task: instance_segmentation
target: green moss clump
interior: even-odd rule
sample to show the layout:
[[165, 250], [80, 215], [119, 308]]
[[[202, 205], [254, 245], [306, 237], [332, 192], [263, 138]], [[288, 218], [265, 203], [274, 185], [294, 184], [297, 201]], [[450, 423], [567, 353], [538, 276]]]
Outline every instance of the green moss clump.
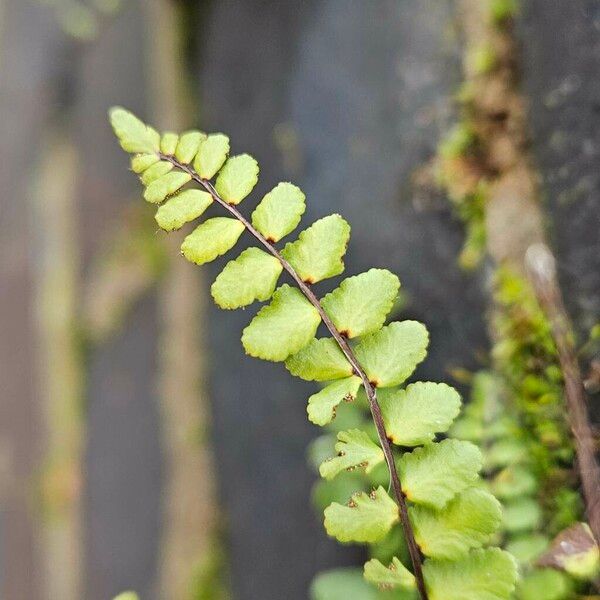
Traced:
[[437, 170], [436, 174], [439, 185], [444, 188], [452, 204], [454, 212], [465, 226], [465, 240], [459, 258], [459, 264], [466, 270], [476, 269], [485, 254], [486, 242], [485, 209], [487, 182], [483, 177], [478, 164], [478, 141], [476, 133], [468, 121], [465, 120], [456, 124], [440, 143], [438, 150]]
[[518, 0], [491, 0], [490, 5], [490, 17], [493, 24], [497, 26], [503, 25], [508, 21], [516, 16], [519, 10], [519, 5]]
[[475, 146], [476, 136], [472, 127], [466, 122], [460, 122], [455, 125], [448, 133], [444, 139], [440, 142], [439, 149], [439, 155], [444, 158], [449, 159], [457, 158], [464, 155]]
[[490, 73], [496, 68], [498, 61], [496, 53], [491, 46], [485, 44], [475, 48], [470, 51], [467, 59], [471, 68], [472, 68], [474, 75], [482, 75]]

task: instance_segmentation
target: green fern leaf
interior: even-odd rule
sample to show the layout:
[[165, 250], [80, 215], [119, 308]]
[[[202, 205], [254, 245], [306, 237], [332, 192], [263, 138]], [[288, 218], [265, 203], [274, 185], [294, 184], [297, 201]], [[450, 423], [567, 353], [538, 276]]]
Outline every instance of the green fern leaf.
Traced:
[[282, 252], [283, 257], [291, 264], [303, 281], [313, 283], [341, 274], [344, 269], [343, 257], [345, 253], [350, 235], [350, 225], [339, 215], [335, 214], [320, 219], [301, 233], [296, 241], [286, 244]]
[[513, 592], [517, 578], [517, 568], [514, 558], [506, 552], [496, 548], [481, 550], [475, 550], [461, 560], [455, 561], [430, 559], [425, 562], [423, 570], [430, 600], [508, 600]]
[[282, 266], [279, 260], [273, 256], [257, 248], [248, 248], [242, 252], [238, 258], [228, 263], [211, 286], [211, 293], [216, 304], [224, 309], [236, 309], [250, 304], [255, 301], [267, 301], [272, 295], [282, 270]]
[[298, 225], [305, 210], [305, 195], [298, 187], [290, 183], [281, 182], [274, 189], [267, 193], [252, 214], [252, 224], [267, 240], [274, 243], [278, 241], [293, 231]]
[[316, 482], [312, 495], [314, 502], [314, 506], [318, 511], [322, 512], [333, 502], [345, 503], [351, 496], [359, 490], [363, 489], [365, 484], [364, 479], [366, 475], [357, 473], [347, 473], [330, 481], [322, 479]]
[[416, 583], [414, 575], [404, 566], [398, 558], [393, 557], [392, 562], [388, 567], [384, 566], [378, 559], [370, 559], [364, 566], [364, 578], [371, 583], [376, 585], [384, 589], [393, 588], [400, 588], [409, 590], [416, 589]]
[[158, 155], [154, 153], [150, 154], [139, 154], [131, 158], [131, 167], [134, 172], [138, 174], [142, 173], [160, 160]]
[[392, 387], [403, 383], [412, 373], [418, 364], [425, 358], [428, 341], [428, 333], [424, 325], [415, 321], [404, 321], [393, 323], [372, 334], [367, 335], [356, 348], [355, 355], [373, 384], [379, 387]]
[[312, 582], [310, 590], [310, 600], [414, 600], [413, 598], [395, 597], [390, 598], [389, 594], [379, 592], [374, 587], [364, 580], [362, 570], [357, 568], [346, 568], [333, 569], [319, 573]]
[[398, 520], [398, 507], [381, 486], [369, 494], [362, 492], [355, 494], [346, 506], [334, 502], [325, 509], [325, 527], [328, 534], [342, 542], [364, 542], [373, 543], [378, 541], [384, 537]]
[[248, 326], [243, 331], [242, 342], [247, 354], [261, 359], [275, 361], [283, 361], [290, 355], [300, 350], [313, 339], [320, 321], [319, 313], [302, 294], [299, 290], [288, 285], [284, 284], [274, 292], [271, 303], [260, 310]]
[[201, 224], [191, 233], [184, 239], [181, 250], [186, 259], [198, 265], [204, 264], [211, 261], [230, 250], [236, 243], [244, 230], [244, 225], [239, 221], [235, 219], [224, 217], [215, 217], [208, 220]]
[[433, 443], [403, 454], [398, 463], [401, 476], [403, 490], [410, 501], [440, 510], [458, 493], [471, 486], [475, 482], [482, 463], [481, 452], [476, 446], [469, 442], [448, 439], [438, 443]]
[[542, 517], [541, 509], [538, 501], [531, 498], [524, 497], [504, 504], [503, 517], [503, 528], [507, 531], [512, 533], [536, 530], [541, 525]]
[[258, 180], [259, 166], [255, 159], [247, 154], [243, 154], [229, 158], [219, 173], [216, 182], [216, 190], [223, 199], [230, 204], [238, 204], [252, 191]]
[[491, 486], [492, 491], [499, 499], [504, 500], [516, 498], [534, 494], [539, 486], [533, 473], [523, 466], [513, 465], [504, 469], [494, 477]]
[[158, 208], [155, 217], [157, 223], [164, 231], [173, 231], [179, 229], [185, 224], [192, 221], [202, 215], [208, 207], [213, 202], [212, 197], [209, 193], [200, 190], [190, 189], [181, 192], [171, 198]]
[[421, 382], [410, 384], [405, 390], [400, 389], [380, 390], [378, 396], [388, 436], [394, 443], [403, 446], [414, 446], [423, 444], [433, 440], [436, 433], [446, 432], [453, 421], [459, 413], [461, 403], [460, 396], [455, 389], [443, 383]]
[[325, 296], [322, 300], [322, 306], [332, 320], [337, 329], [349, 338], [360, 336], [377, 330], [381, 328], [397, 297], [400, 283], [397, 277], [389, 271], [381, 269], [372, 269], [364, 273], [345, 279], [337, 289]]
[[506, 467], [526, 460], [528, 456], [528, 449], [525, 443], [521, 440], [510, 437], [509, 438], [499, 439], [486, 450], [485, 465], [485, 470], [494, 470], [501, 467]]
[[151, 203], [158, 204], [165, 200], [166, 197], [173, 194], [191, 180], [191, 176], [187, 173], [179, 171], [172, 171], [153, 181], [146, 189], [144, 193], [145, 200]]
[[336, 413], [336, 407], [344, 400], [350, 401], [355, 399], [361, 383], [360, 377], [352, 376], [334, 382], [324, 388], [309, 398], [307, 410], [309, 420], [316, 425], [324, 426], [334, 418]]
[[164, 175], [168, 173], [173, 169], [173, 165], [167, 161], [161, 161], [154, 164], [145, 170], [141, 176], [141, 180], [144, 186], [147, 186]]
[[179, 141], [179, 135], [175, 133], [171, 132], [164, 132], [161, 138], [160, 147], [161, 153], [165, 155], [174, 155]]
[[463, 440], [470, 441], [477, 443], [481, 442], [483, 435], [483, 425], [480, 419], [473, 418], [469, 416], [464, 416], [454, 422], [449, 432], [450, 436]]
[[[538, 569], [525, 575], [519, 583], [517, 591], [517, 596], [518, 600], [571, 600], [574, 598], [573, 593], [573, 584], [565, 574], [552, 569]], [[592, 596], [590, 600], [594, 600]]]
[[178, 142], [175, 152], [175, 157], [180, 163], [185, 164], [191, 163], [198, 152], [201, 144], [206, 138], [206, 134], [196, 130], [183, 133]]
[[537, 559], [547, 550], [550, 545], [550, 540], [545, 536], [540, 534], [524, 533], [524, 534], [513, 537], [506, 543], [505, 548], [510, 554], [512, 554], [519, 563], [524, 565], [529, 564]]
[[500, 524], [502, 516], [501, 504], [487, 491], [476, 488], [469, 488], [452, 499], [441, 512], [422, 506], [410, 506], [409, 511], [417, 543], [426, 557], [455, 559], [464, 555], [472, 548], [480, 547], [489, 540]]
[[[318, 470], [322, 462], [329, 459], [333, 453], [336, 441], [336, 436], [331, 433], [325, 433], [312, 440], [307, 449], [307, 457], [311, 466], [312, 467]], [[354, 488], [341, 500], [344, 500], [357, 490]]]
[[229, 138], [222, 134], [211, 134], [201, 143], [197, 154], [194, 161], [194, 170], [204, 179], [211, 179], [219, 170], [224, 164], [230, 149]]
[[130, 112], [120, 107], [114, 107], [109, 112], [111, 124], [121, 146], [126, 152], [133, 153], [158, 153], [160, 146], [160, 136], [157, 131], [146, 125], [139, 119]]
[[353, 372], [352, 367], [333, 338], [313, 339], [307, 346], [286, 360], [286, 367], [293, 375], [309, 381], [327, 381], [349, 377]]
[[376, 444], [371, 439], [367, 434], [362, 431], [357, 429], [339, 432], [337, 436], [338, 441], [335, 446], [335, 451], [339, 454], [336, 457], [329, 459], [322, 463], [319, 469], [320, 475], [326, 479], [331, 479], [339, 473], [343, 471], [348, 471], [360, 467], [365, 469], [366, 473], [370, 473], [374, 466], [380, 463], [384, 460], [384, 455], [382, 449]]

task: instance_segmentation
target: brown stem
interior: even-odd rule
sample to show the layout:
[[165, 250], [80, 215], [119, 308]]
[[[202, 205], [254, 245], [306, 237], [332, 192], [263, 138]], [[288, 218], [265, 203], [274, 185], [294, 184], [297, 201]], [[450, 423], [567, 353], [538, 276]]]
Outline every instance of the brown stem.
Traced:
[[583, 383], [575, 350], [571, 326], [556, 278], [555, 260], [548, 247], [543, 244], [536, 244], [527, 249], [526, 260], [527, 269], [540, 305], [549, 320], [564, 378], [565, 395], [571, 429], [574, 437], [579, 471], [586, 504], [587, 517], [596, 541], [600, 543], [600, 468], [596, 459], [596, 451], [593, 432], [589, 421]]
[[400, 519], [408, 547], [413, 567], [418, 591], [422, 600], [428, 600], [422, 569], [422, 557], [414, 536], [408, 513], [406, 499], [401, 487], [401, 483], [396, 467], [390, 442], [387, 436], [381, 410], [376, 396], [376, 392], [346, 339], [337, 329], [323, 308], [320, 302], [312, 290], [300, 277], [289, 263], [269, 241], [247, 220], [235, 206], [228, 203], [219, 196], [214, 187], [208, 180], [202, 178], [188, 165], [183, 164], [176, 160], [173, 156], [160, 154], [160, 158], [170, 162], [176, 167], [187, 173], [209, 193], [215, 201], [242, 223], [252, 236], [256, 238], [268, 252], [278, 259], [281, 264], [298, 286], [304, 295], [318, 311], [323, 322], [334, 338], [355, 372], [361, 379], [367, 396], [373, 420], [376, 426], [379, 441], [383, 450], [388, 468], [395, 497], [399, 507]]

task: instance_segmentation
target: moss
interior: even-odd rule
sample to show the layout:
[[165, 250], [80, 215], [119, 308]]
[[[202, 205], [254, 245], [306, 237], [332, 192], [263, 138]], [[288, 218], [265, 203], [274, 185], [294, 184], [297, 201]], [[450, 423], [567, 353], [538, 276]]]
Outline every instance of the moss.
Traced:
[[512, 19], [518, 14], [519, 8], [518, 0], [491, 0], [489, 9], [491, 21], [495, 26], [500, 26]]
[[[528, 281], [507, 266], [496, 266], [492, 284], [493, 306], [491, 321], [493, 344], [491, 355], [491, 371], [478, 373], [473, 377], [471, 403], [466, 406], [464, 417], [456, 423], [451, 433], [479, 444], [484, 453], [486, 479], [494, 491], [503, 481], [512, 483], [499, 488], [502, 501], [508, 505], [518, 498], [527, 499], [541, 508], [542, 520], [525, 533], [504, 532], [504, 546], [523, 541], [523, 533], [538, 540], [549, 539], [582, 517], [583, 509], [573, 465], [575, 452], [565, 416], [562, 373], [549, 324], [538, 304]], [[458, 262], [464, 269], [475, 269], [486, 254], [486, 211], [490, 194], [509, 173], [514, 163], [498, 161], [498, 144], [511, 140], [517, 158], [527, 159], [525, 126], [518, 83], [516, 44], [510, 23], [518, 10], [517, 0], [485, 0], [485, 4], [470, 3], [472, 11], [481, 8], [484, 20], [489, 15], [489, 21], [466, 20], [465, 79], [456, 96], [460, 111], [460, 121], [439, 144], [436, 161], [437, 179], [447, 195], [455, 214], [465, 225], [465, 240]], [[517, 472], [525, 472], [534, 486], [517, 496], [512, 493]], [[531, 556], [520, 561], [523, 572], [535, 582], [539, 572]], [[536, 593], [541, 591], [532, 583], [530, 587]]]
[[[455, 422], [450, 435], [475, 442], [483, 451], [485, 479], [491, 490], [503, 503], [508, 519], [497, 543], [514, 552], [524, 576], [537, 578], [536, 560], [549, 546], [551, 537], [575, 522], [582, 516], [580, 495], [573, 489], [572, 472], [553, 460], [557, 455], [548, 453], [546, 449], [522, 422], [520, 416], [517, 383], [504, 375], [503, 365], [495, 364], [497, 371], [480, 371], [473, 376], [470, 402], [466, 405], [462, 418]], [[536, 392], [546, 388], [535, 383], [534, 388]], [[542, 592], [531, 584], [529, 588]], [[512, 406], [513, 410], [505, 410]]]
[[484, 44], [470, 50], [467, 59], [469, 65], [475, 76], [491, 73], [498, 66], [498, 58], [493, 46], [486, 44]]
[[549, 324], [537, 302], [529, 283], [522, 277], [505, 266], [496, 271], [493, 293], [498, 309], [492, 322], [497, 339], [492, 349], [492, 355], [496, 371], [503, 377], [510, 391], [511, 403], [519, 417], [526, 436], [536, 472], [546, 491], [544, 504], [546, 509], [547, 532], [554, 534], [580, 516], [580, 510], [573, 501], [572, 490], [567, 487], [573, 477], [571, 469], [574, 453], [569, 429], [564, 417], [563, 382], [557, 354]]
[[191, 582], [189, 588], [191, 591], [190, 600], [229, 600], [231, 597], [228, 585], [228, 565], [227, 556], [222, 544], [220, 535], [214, 535], [209, 551], [202, 562], [198, 565], [191, 577]]
[[452, 203], [455, 213], [465, 226], [465, 240], [458, 260], [461, 267], [467, 270], [475, 269], [480, 263], [485, 253], [486, 243], [485, 213], [486, 183], [478, 166], [478, 139], [474, 129], [466, 119], [454, 126], [439, 145], [436, 175], [438, 183], [443, 187]]
[[498, 27], [515, 14], [517, 7], [515, 0], [474, 0], [465, 6], [470, 16], [464, 19], [464, 79], [456, 94], [459, 110], [459, 121], [439, 143], [436, 160], [438, 182], [451, 200], [456, 213], [465, 226], [465, 243], [459, 258], [459, 264], [466, 269], [473, 269], [480, 265], [486, 250], [486, 227], [485, 214], [487, 191], [505, 176], [515, 162], [513, 154], [522, 148], [522, 128], [526, 127], [519, 107], [518, 75], [515, 70], [517, 47], [511, 27]]
[[440, 143], [438, 150], [439, 154], [442, 158], [449, 159], [456, 158], [465, 155], [468, 151], [474, 147], [476, 139], [475, 133], [473, 128], [466, 120], [457, 124], [450, 130], [446, 136]]
[[459, 264], [463, 269], [472, 270], [478, 267], [485, 255], [487, 237], [485, 223], [485, 205], [486, 195], [483, 186], [479, 186], [478, 190], [464, 199], [457, 208], [457, 212], [461, 219], [465, 224], [465, 240], [459, 256]]
[[[540, 571], [535, 566], [536, 557], [545, 550], [550, 539], [582, 518], [583, 509], [581, 497], [577, 490], [577, 478], [573, 468], [574, 454], [570, 432], [564, 417], [563, 379], [550, 327], [527, 280], [505, 265], [495, 271], [492, 290], [495, 309], [492, 323], [495, 337], [492, 352], [493, 371], [477, 373], [472, 380], [471, 402], [466, 406], [463, 418], [455, 423], [450, 434], [475, 442], [483, 449], [486, 481], [503, 503], [519, 516], [519, 506], [539, 507], [541, 517], [514, 531], [506, 527], [501, 543], [508, 548], [520, 548], [520, 562], [523, 575], [531, 578], [530, 591], [539, 592], [534, 584]], [[532, 551], [528, 540], [539, 542]]]

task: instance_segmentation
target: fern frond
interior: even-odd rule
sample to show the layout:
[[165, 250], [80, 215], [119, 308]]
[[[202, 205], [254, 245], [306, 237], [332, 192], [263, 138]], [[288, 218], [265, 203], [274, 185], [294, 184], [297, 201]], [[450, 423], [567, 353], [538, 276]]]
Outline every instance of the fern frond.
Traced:
[[[289, 372], [306, 380], [327, 382], [326, 386], [308, 399], [308, 419], [321, 426], [331, 422], [344, 405], [365, 394], [374, 424], [365, 429], [339, 430], [334, 456], [320, 465], [322, 477], [337, 480], [343, 472], [361, 469], [374, 478], [378, 466], [385, 461], [391, 482], [392, 497], [380, 484], [371, 493], [355, 492], [346, 505], [334, 501], [325, 510], [325, 529], [341, 542], [373, 542], [384, 539], [399, 523], [406, 539], [412, 565], [412, 573], [396, 557], [389, 568], [374, 560], [365, 565], [365, 577], [375, 584], [417, 593], [422, 600], [507, 600], [515, 585], [516, 571], [512, 557], [498, 549], [478, 549], [489, 541], [499, 524], [499, 508], [494, 496], [477, 488], [482, 459], [480, 451], [470, 442], [449, 439], [438, 442], [435, 436], [448, 430], [460, 410], [459, 393], [444, 384], [421, 382], [399, 388], [425, 357], [429, 339], [426, 327], [415, 321], [384, 323], [397, 297], [400, 283], [395, 274], [377, 268], [343, 280], [335, 290], [319, 299], [314, 283], [342, 274], [351, 226], [337, 213], [317, 220], [280, 251], [273, 245], [296, 229], [306, 208], [303, 191], [291, 183], [280, 183], [265, 195], [248, 220], [237, 208], [257, 184], [259, 167], [247, 153], [229, 158], [229, 137], [219, 133], [206, 135], [199, 131], [159, 134], [122, 108], [110, 111], [111, 122], [122, 147], [132, 154], [132, 168], [145, 186], [144, 199], [159, 206], [155, 217], [160, 227], [170, 232], [200, 218], [211, 204], [217, 204], [226, 215], [205, 219], [182, 242], [182, 255], [195, 264], [207, 263], [231, 250], [246, 230], [257, 244], [227, 263], [210, 288], [217, 305], [229, 310], [266, 301], [242, 333], [242, 344], [249, 355], [271, 361], [284, 361]], [[293, 285], [286, 283], [275, 289], [283, 270], [291, 277]], [[327, 337], [315, 338], [321, 322], [329, 332]]]

